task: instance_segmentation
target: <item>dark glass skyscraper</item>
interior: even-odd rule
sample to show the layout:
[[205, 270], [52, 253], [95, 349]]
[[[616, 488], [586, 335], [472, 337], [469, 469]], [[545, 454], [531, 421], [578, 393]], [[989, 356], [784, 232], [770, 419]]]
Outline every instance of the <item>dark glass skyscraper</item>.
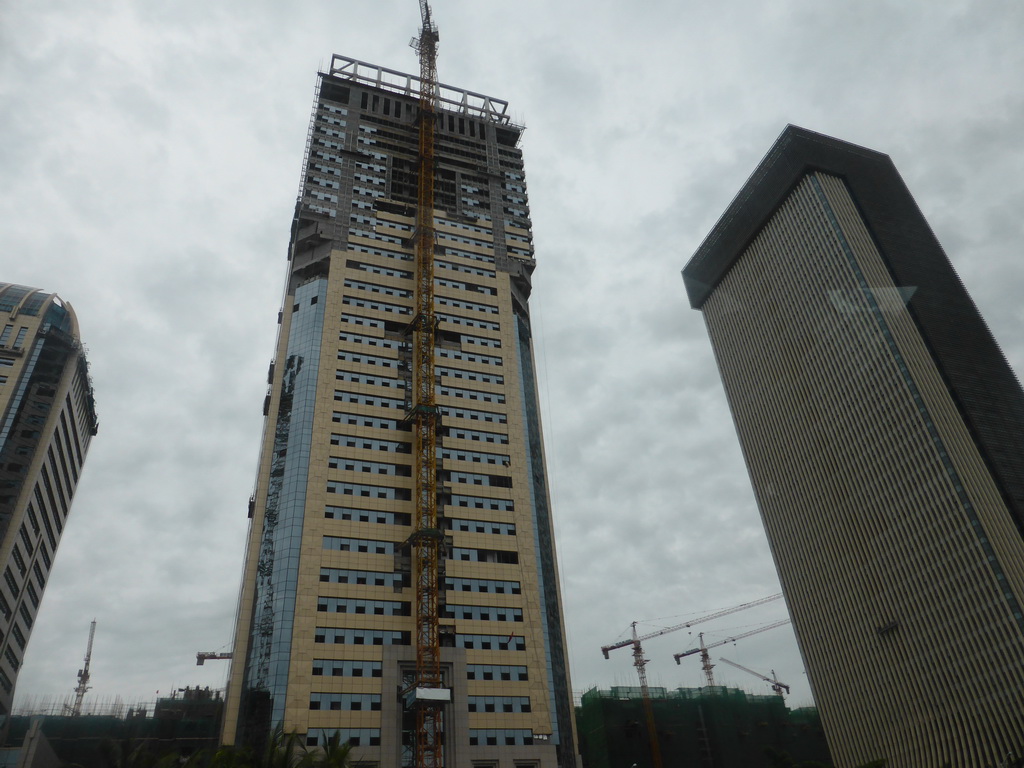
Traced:
[[[409, 577], [413, 508], [412, 435], [405, 418], [410, 406], [410, 326], [415, 285], [413, 243], [418, 188], [419, 78], [336, 55], [318, 82], [292, 233], [277, 355], [270, 368], [262, 458], [250, 511], [252, 517], [223, 735], [226, 742], [259, 741], [276, 725], [300, 733], [309, 745], [323, 745], [334, 735], [355, 745], [355, 756], [369, 765], [409, 765], [412, 719], [397, 693], [408, 685], [415, 665], [413, 588]], [[575, 766], [573, 713], [537, 395], [528, 301], [535, 262], [520, 136], [500, 99], [441, 85], [435, 136], [435, 228], [436, 394], [442, 420], [438, 450], [439, 506], [446, 553], [442, 566], [442, 670], [453, 699], [444, 709], [445, 766]]]
[[884, 757], [890, 767], [999, 765], [1009, 755], [1024, 756], [1024, 544], [1024, 392], [888, 156], [798, 128], [788, 127], [682, 272], [691, 303], [704, 316], [813, 690], [837, 766], [844, 768]]

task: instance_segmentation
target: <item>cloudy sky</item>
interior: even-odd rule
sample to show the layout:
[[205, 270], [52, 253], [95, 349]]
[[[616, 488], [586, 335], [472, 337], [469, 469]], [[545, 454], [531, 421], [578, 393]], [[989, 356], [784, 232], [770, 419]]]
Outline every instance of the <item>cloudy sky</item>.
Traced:
[[[647, 631], [778, 591], [778, 585], [700, 314], [688, 308], [679, 271], [787, 122], [890, 153], [1016, 369], [1024, 370], [1021, 298], [1024, 233], [1024, 6], [1015, 0], [729, 0], [722, 2], [571, 0], [433, 0], [441, 35], [440, 80], [507, 100], [521, 124], [538, 263], [532, 304], [574, 689], [635, 684], [628, 649], [603, 660], [599, 648], [622, 637], [634, 619]], [[288, 235], [317, 71], [334, 52], [409, 72], [418, 66], [408, 42], [420, 22], [415, 0], [320, 1], [0, 0], [0, 279], [54, 290], [75, 306], [90, 357], [101, 421], [18, 683], [18, 702], [71, 695], [93, 617], [97, 622], [91, 698], [140, 701], [185, 685], [223, 686], [226, 663], [195, 667], [196, 650], [227, 650], [231, 637], [268, 363], [273, 353]], [[812, 702], [795, 641], [787, 626], [713, 651], [793, 684], [792, 706]], [[670, 657], [697, 639], [683, 631], [647, 643], [652, 685], [701, 685], [697, 660], [676, 667]], [[705, 625], [711, 641], [786, 615], [781, 602]], [[767, 693], [760, 681], [720, 664], [719, 681]]]

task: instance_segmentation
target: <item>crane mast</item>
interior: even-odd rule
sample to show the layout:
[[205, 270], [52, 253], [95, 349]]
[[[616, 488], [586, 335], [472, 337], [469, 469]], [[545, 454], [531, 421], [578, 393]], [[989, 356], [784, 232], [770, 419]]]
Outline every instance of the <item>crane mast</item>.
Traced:
[[88, 642], [83, 667], [78, 672], [78, 684], [75, 690], [75, 700], [70, 713], [72, 717], [81, 715], [82, 705], [84, 696], [91, 686], [88, 685], [90, 678], [90, 664], [96, 625], [96, 619], [91, 622]]
[[632, 622], [632, 636], [634, 664], [637, 670], [640, 683], [641, 691], [652, 755], [652, 764], [654, 768], [662, 768], [662, 760], [653, 711], [653, 706], [650, 695], [645, 668], [647, 661], [644, 657], [642, 647], [636, 631], [636, 622]]
[[438, 34], [427, 0], [419, 0], [422, 28], [413, 43], [420, 62], [419, 145], [419, 171], [415, 242], [415, 317], [411, 324], [413, 369], [412, 403], [408, 419], [412, 422], [414, 435], [415, 512], [414, 532], [410, 538], [416, 594], [416, 666], [413, 684], [405, 694], [416, 713], [415, 768], [443, 768], [443, 706], [451, 696], [442, 686], [439, 629], [439, 567], [444, 538], [438, 522], [436, 449], [438, 418], [436, 401], [434, 360], [437, 319], [434, 310], [434, 136], [438, 91], [436, 65]]

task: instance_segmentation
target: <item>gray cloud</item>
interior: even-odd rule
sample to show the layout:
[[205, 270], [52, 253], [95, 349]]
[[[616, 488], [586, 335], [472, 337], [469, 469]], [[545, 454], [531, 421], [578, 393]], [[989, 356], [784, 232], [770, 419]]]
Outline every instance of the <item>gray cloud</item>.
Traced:
[[[1023, 150], [1022, 9], [999, 2], [823, 4], [812, 0], [730, 4], [525, 2], [509, 5], [437, 0], [434, 10], [442, 32], [440, 79], [509, 100], [515, 115], [529, 125], [524, 142], [538, 257], [533, 308], [549, 467], [575, 687], [635, 683], [628, 652], [605, 662], [598, 651], [636, 620], [665, 625], [779, 589], [700, 315], [687, 308], [679, 270], [788, 121], [890, 152], [1015, 366], [1024, 365], [1019, 302]], [[406, 43], [417, 27], [416, 4], [392, 0], [327, 7], [270, 3], [84, 4], [7, 1], [0, 16], [0, 169], [6, 182], [0, 192], [0, 278], [54, 289], [76, 306], [93, 365], [101, 422], [19, 681], [18, 698], [71, 694], [92, 617], [98, 620], [92, 695], [144, 699], [178, 684], [222, 685], [225, 666], [194, 667], [194, 652], [222, 648], [230, 641], [268, 364], [272, 351], [287, 238], [317, 66], [337, 52], [411, 72], [417, 64]], [[722, 654], [794, 684], [794, 703], [811, 698], [791, 630], [778, 629], [724, 648]], [[668, 686], [701, 684], [697, 663], [675, 667], [670, 655], [693, 644], [697, 630], [650, 641], [651, 681]], [[785, 614], [777, 604], [706, 628], [719, 638]], [[719, 666], [722, 681], [764, 692], [757, 680]]]

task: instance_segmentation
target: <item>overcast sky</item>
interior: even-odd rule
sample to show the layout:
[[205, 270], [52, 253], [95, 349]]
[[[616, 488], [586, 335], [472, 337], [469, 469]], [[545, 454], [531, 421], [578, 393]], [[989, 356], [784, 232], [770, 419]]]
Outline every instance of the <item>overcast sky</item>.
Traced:
[[[441, 81], [508, 100], [516, 120], [528, 126], [523, 142], [538, 265], [531, 304], [574, 689], [636, 684], [628, 648], [603, 661], [599, 648], [621, 638], [635, 619], [645, 631], [779, 591], [778, 584], [701, 316], [688, 308], [679, 271], [787, 122], [890, 153], [1017, 372], [1024, 369], [1020, 288], [1024, 285], [1024, 3], [911, 0], [729, 0], [725, 2], [570, 0], [434, 0]], [[0, 279], [54, 290], [75, 307], [89, 354], [100, 421], [18, 684], [17, 702], [71, 695], [93, 617], [98, 620], [89, 699], [149, 700], [182, 685], [224, 685], [226, 662], [195, 666], [196, 651], [229, 649], [260, 432], [267, 366], [273, 352], [288, 236], [317, 72], [334, 52], [403, 71], [417, 72], [415, 53], [406, 46], [420, 24], [415, 0], [312, 1], [0, 0]], [[792, 633], [787, 626], [712, 651], [793, 684], [792, 706], [812, 699]], [[651, 685], [696, 686], [703, 682], [695, 656], [677, 667], [670, 656], [696, 643], [683, 631], [647, 643]], [[780, 602], [705, 625], [710, 641], [786, 615]], [[720, 664], [718, 681], [766, 694], [759, 680]]]

